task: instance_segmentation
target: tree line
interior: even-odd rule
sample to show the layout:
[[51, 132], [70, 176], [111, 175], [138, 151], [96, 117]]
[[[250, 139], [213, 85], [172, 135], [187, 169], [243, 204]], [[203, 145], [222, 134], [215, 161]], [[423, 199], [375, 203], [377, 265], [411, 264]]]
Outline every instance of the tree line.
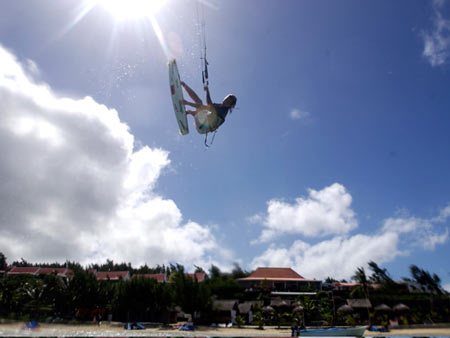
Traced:
[[[390, 276], [387, 270], [380, 267], [374, 262], [369, 262], [370, 273], [360, 266], [352, 278], [358, 284], [349, 290], [334, 291], [326, 288], [326, 285], [337, 281], [330, 277], [325, 280], [323, 291], [317, 292], [316, 296], [300, 295], [290, 301], [297, 304], [296, 308], [288, 307], [270, 308], [271, 300], [270, 290], [263, 287], [255, 293], [248, 293], [237, 283], [237, 279], [250, 275], [236, 264], [230, 273], [225, 273], [213, 264], [207, 272], [207, 278], [202, 283], [186, 275], [184, 267], [178, 264], [163, 265], [152, 268], [145, 265], [135, 269], [130, 263], [118, 263], [108, 260], [103, 264], [94, 264], [84, 267], [75, 262], [30, 264], [23, 259], [10, 265], [16, 266], [67, 267], [75, 273], [72, 278], [60, 278], [55, 274], [35, 276], [29, 275], [6, 275], [0, 279], [0, 317], [24, 320], [31, 319], [56, 321], [91, 320], [95, 317], [105, 319], [110, 316], [116, 321], [135, 321], [170, 322], [176, 320], [176, 313], [180, 310], [193, 316], [197, 323], [214, 323], [213, 301], [217, 299], [235, 299], [241, 302], [258, 299], [263, 305], [254, 307], [254, 324], [261, 326], [266, 325], [290, 325], [295, 322], [310, 325], [317, 323], [332, 325], [343, 324], [353, 325], [357, 323], [384, 323], [392, 317], [397, 316], [403, 324], [422, 323], [425, 319], [435, 321], [450, 321], [450, 302], [449, 295], [441, 286], [441, 278], [414, 265], [410, 267], [410, 277], [402, 278], [419, 286], [418, 292], [412, 293], [405, 289], [404, 284], [395, 282]], [[407, 313], [382, 313], [371, 309], [349, 313], [337, 311], [349, 298], [367, 298], [374, 306], [383, 303], [392, 307], [400, 302], [410, 307]], [[105, 280], [97, 280], [91, 269], [99, 271], [129, 271], [133, 274], [156, 273], [165, 273], [168, 277], [169, 283], [158, 283], [155, 279], [141, 278], [133, 278], [116, 282]], [[6, 257], [0, 252], [0, 270], [6, 270]], [[237, 317], [237, 325], [245, 323], [249, 319], [242, 314]], [[196, 267], [195, 272], [206, 272], [200, 267]], [[305, 287], [303, 291], [312, 291]]]

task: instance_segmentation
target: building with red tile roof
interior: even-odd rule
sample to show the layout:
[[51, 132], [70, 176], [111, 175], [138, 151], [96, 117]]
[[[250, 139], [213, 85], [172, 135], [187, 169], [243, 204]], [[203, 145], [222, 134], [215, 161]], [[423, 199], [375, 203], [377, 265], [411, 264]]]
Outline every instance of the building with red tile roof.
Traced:
[[300, 275], [291, 268], [263, 267], [259, 267], [247, 277], [238, 279], [238, 284], [248, 289], [255, 289], [268, 288], [274, 291], [287, 292], [291, 291], [294, 292], [306, 287], [318, 290], [321, 286], [321, 282], [317, 280], [307, 279]]
[[11, 266], [8, 272], [7, 271], [8, 275], [17, 275], [24, 274], [37, 275], [39, 270], [40, 270], [40, 267], [21, 267]]
[[43, 275], [56, 274], [58, 277], [69, 278], [73, 277], [73, 272], [71, 269], [65, 268], [39, 267], [22, 267], [10, 266], [7, 272], [7, 275], [21, 275], [25, 274], [32, 275]]
[[199, 283], [204, 281], [206, 278], [206, 274], [202, 272], [198, 272], [200, 273], [186, 273], [185, 276], [187, 277], [189, 277], [194, 281], [196, 278]]
[[40, 269], [38, 272], [39, 276], [41, 274], [57, 274], [57, 276], [64, 277], [73, 277], [74, 274], [72, 270], [67, 268], [40, 268]]
[[[144, 278], [149, 278], [157, 280], [158, 283], [170, 283], [170, 277], [169, 277], [164, 273], [161, 273], [157, 274], [136, 274], [131, 277], [134, 278], [139, 278], [143, 277]], [[185, 276], [190, 278], [194, 281], [196, 278], [199, 283], [205, 281], [206, 277], [206, 273], [186, 273]]]
[[157, 281], [159, 283], [166, 283], [167, 281], [167, 277], [165, 273], [160, 273], [156, 274], [135, 274], [131, 277], [134, 278], [144, 278], [153, 279]]
[[128, 271], [98, 271], [94, 273], [97, 280], [107, 280], [114, 281], [125, 280], [129, 280], [130, 278], [130, 272]]

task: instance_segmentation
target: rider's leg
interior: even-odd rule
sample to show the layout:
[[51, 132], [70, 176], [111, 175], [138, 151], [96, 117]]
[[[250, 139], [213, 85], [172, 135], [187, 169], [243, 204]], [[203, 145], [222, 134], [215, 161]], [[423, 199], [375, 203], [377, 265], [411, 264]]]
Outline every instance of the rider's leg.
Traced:
[[192, 107], [196, 108], [198, 108], [201, 106], [201, 102], [200, 104], [198, 103], [192, 103], [188, 101], [184, 100], [182, 100], [182, 104], [185, 104], [183, 105]]
[[187, 84], [182, 81], [181, 82], [182, 86], [184, 87], [189, 96], [193, 99], [195, 103], [200, 104], [202, 104], [202, 102], [200, 98], [198, 96]]

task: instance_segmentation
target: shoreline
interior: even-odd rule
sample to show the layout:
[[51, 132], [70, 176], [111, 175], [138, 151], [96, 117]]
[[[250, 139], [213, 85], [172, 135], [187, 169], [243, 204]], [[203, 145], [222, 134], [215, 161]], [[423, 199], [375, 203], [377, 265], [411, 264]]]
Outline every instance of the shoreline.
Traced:
[[[266, 327], [262, 330], [255, 327], [234, 327], [226, 328], [222, 327], [196, 326], [194, 331], [180, 331], [175, 328], [166, 327], [162, 328], [147, 328], [143, 330], [125, 330], [122, 323], [115, 322], [111, 323], [102, 323], [101, 325], [91, 324], [50, 324], [44, 323], [40, 325], [39, 329], [31, 330], [27, 329], [23, 329], [25, 323], [19, 322], [14, 323], [0, 324], [0, 336], [5, 337], [21, 337], [25, 336], [44, 337], [117, 337], [121, 336], [134, 337], [152, 336], [157, 337], [291, 337], [291, 332], [290, 328]], [[377, 337], [381, 336], [386, 337], [394, 336], [411, 337], [450, 337], [450, 326], [437, 328], [429, 327], [417, 328], [400, 328], [392, 329], [387, 332], [375, 332], [366, 330], [364, 337]]]

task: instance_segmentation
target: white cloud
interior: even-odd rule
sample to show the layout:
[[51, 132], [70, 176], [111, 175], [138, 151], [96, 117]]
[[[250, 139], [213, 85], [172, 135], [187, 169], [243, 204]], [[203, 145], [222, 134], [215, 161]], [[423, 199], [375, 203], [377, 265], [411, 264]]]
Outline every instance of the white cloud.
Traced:
[[287, 233], [306, 236], [337, 235], [332, 238], [311, 244], [297, 238], [290, 247], [283, 246], [273, 243], [260, 255], [254, 258], [251, 263], [251, 269], [260, 266], [291, 267], [306, 278], [323, 279], [330, 276], [339, 279], [350, 279], [358, 267], [367, 267], [369, 261], [374, 261], [380, 264], [392, 261], [399, 255], [407, 255], [418, 250], [434, 250], [437, 245], [442, 245], [448, 241], [449, 233], [448, 228], [439, 228], [450, 216], [449, 205], [442, 209], [437, 217], [426, 219], [410, 216], [407, 211], [403, 210], [397, 213], [396, 217], [386, 218], [380, 229], [372, 234], [357, 234], [349, 236], [349, 232], [357, 227], [354, 213], [350, 207], [352, 199], [350, 195], [342, 185], [335, 183], [319, 191], [310, 190], [308, 199], [300, 198], [292, 205], [276, 200], [269, 201], [267, 214], [262, 225], [264, 229], [258, 242], [273, 240], [279, 234]]
[[210, 228], [192, 221], [185, 222], [174, 201], [161, 198], [153, 190], [158, 179], [163, 171], [170, 163], [168, 152], [161, 149], [145, 147], [134, 149], [134, 138], [116, 111], [96, 102], [91, 98], [78, 99], [58, 97], [46, 84], [37, 84], [32, 77], [40, 72], [32, 61], [26, 61], [24, 66], [9, 52], [0, 46], [0, 152], [2, 156], [0, 163], [0, 175], [2, 182], [0, 188], [0, 247], [10, 261], [22, 258], [35, 261], [75, 260], [86, 263], [108, 259], [119, 261], [129, 261], [135, 264], [157, 264], [176, 261], [182, 264], [205, 264], [213, 262], [220, 254], [229, 255], [226, 250], [220, 249]]
[[258, 224], [263, 222], [264, 220], [264, 215], [260, 214], [257, 214], [250, 216], [246, 218], [247, 223], [252, 224]]
[[424, 40], [424, 46], [423, 55], [430, 63], [433, 67], [443, 65], [447, 60], [450, 54], [450, 20], [444, 18], [441, 12], [445, 2], [440, 0], [435, 0], [433, 3], [434, 14], [433, 21], [433, 30], [430, 32], [422, 32], [422, 36]]
[[308, 198], [297, 198], [294, 204], [290, 204], [283, 201], [274, 199], [268, 202], [267, 212], [263, 224], [264, 229], [260, 237], [256, 242], [267, 242], [282, 234], [299, 234], [310, 237], [331, 235], [332, 234], [343, 234], [347, 233], [358, 226], [354, 211], [351, 208], [352, 197], [341, 184], [335, 183], [318, 191], [310, 189]]
[[292, 109], [289, 115], [291, 119], [296, 120], [303, 120], [309, 118], [311, 114], [310, 113], [306, 111], [302, 111], [298, 109]]
[[430, 228], [431, 224], [425, 220], [413, 217], [408, 217], [406, 218], [389, 218], [385, 220], [382, 229], [383, 231], [387, 232], [387, 231], [399, 233], [408, 233], [416, 231], [417, 229], [424, 228], [422, 229]]
[[446, 230], [441, 234], [434, 233], [430, 233], [426, 234], [426, 237], [424, 237], [423, 242], [423, 247], [426, 249], [430, 250], [434, 250], [437, 244], [443, 244], [447, 241], [448, 237], [448, 229], [444, 229]]
[[446, 206], [448, 207], [443, 208], [440, 212], [439, 216], [436, 217], [431, 220], [434, 222], [445, 222], [450, 216], [450, 205]]
[[253, 269], [259, 266], [291, 267], [305, 278], [322, 280], [328, 277], [332, 277], [338, 279], [350, 279], [358, 267], [365, 266], [366, 268], [368, 262], [372, 260], [380, 264], [394, 260], [401, 253], [398, 248], [398, 235], [394, 233], [386, 233], [370, 236], [360, 234], [346, 238], [339, 236], [311, 245], [305, 242], [298, 240], [293, 243], [291, 247], [287, 248], [277, 248], [273, 245], [260, 256], [253, 259], [251, 265]]
[[401, 235], [402, 240], [414, 246], [422, 248], [426, 250], [435, 250], [436, 245], [443, 244], [447, 241], [449, 232], [447, 227], [440, 231], [440, 234], [436, 228], [437, 224], [445, 222], [450, 215], [449, 212], [449, 205], [441, 210], [439, 216], [428, 219], [419, 218], [410, 216], [405, 212], [400, 216], [389, 218], [383, 221], [382, 232], [393, 232]]

